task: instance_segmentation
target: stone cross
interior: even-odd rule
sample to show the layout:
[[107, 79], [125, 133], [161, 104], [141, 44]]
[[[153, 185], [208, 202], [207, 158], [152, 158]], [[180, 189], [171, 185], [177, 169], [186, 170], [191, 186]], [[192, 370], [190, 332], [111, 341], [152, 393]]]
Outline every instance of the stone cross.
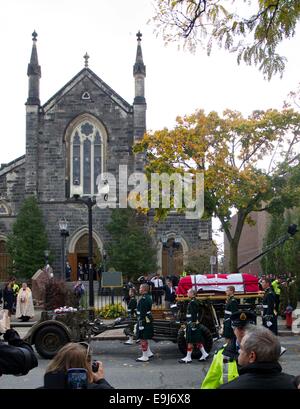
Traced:
[[32, 39], [33, 41], [37, 41], [37, 37], [38, 35], [34, 29], [34, 32], [32, 34]]
[[84, 58], [85, 62], [85, 67], [88, 67], [88, 59], [90, 58], [88, 54], [86, 53], [88, 52], [86, 52], [83, 58]]

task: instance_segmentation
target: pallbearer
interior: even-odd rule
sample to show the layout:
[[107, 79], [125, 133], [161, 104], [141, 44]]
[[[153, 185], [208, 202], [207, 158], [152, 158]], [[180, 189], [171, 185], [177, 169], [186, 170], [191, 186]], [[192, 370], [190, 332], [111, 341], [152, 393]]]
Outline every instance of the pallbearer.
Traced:
[[236, 298], [234, 297], [235, 291], [235, 287], [233, 286], [228, 286], [226, 289], [227, 301], [225, 307], [224, 322], [224, 326], [223, 335], [225, 339], [226, 344], [234, 337], [234, 333], [231, 324], [231, 315], [237, 311], [238, 311], [238, 302]]

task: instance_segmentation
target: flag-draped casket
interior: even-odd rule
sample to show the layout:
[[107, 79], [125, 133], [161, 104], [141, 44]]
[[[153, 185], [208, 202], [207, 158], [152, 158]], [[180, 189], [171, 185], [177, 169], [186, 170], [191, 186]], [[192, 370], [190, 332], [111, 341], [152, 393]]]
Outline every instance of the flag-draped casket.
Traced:
[[231, 285], [235, 287], [235, 291], [238, 293], [250, 293], [259, 291], [258, 281], [258, 277], [250, 274], [245, 274], [241, 273], [239, 274], [209, 274], [203, 275], [199, 274], [195, 275], [191, 275], [184, 277], [180, 278], [180, 279], [176, 292], [177, 295], [187, 295], [187, 291], [192, 288], [200, 292], [226, 292], [226, 287]]

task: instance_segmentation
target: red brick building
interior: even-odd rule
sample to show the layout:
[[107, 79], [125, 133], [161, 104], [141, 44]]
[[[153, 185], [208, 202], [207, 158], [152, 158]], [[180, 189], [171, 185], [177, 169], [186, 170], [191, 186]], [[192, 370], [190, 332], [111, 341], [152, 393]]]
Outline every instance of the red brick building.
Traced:
[[[239, 244], [238, 253], [238, 265], [241, 265], [251, 259], [257, 255], [262, 251], [263, 241], [266, 234], [268, 224], [270, 217], [267, 212], [251, 212], [251, 217], [255, 222], [254, 226], [246, 224], [244, 225]], [[241, 269], [243, 273], [257, 274], [262, 271], [260, 260], [262, 259], [258, 259]], [[225, 234], [224, 235], [224, 251], [225, 265], [226, 271], [229, 271], [229, 244]], [[232, 219], [232, 226], [231, 230], [234, 231], [236, 224], [237, 217], [233, 215]]]

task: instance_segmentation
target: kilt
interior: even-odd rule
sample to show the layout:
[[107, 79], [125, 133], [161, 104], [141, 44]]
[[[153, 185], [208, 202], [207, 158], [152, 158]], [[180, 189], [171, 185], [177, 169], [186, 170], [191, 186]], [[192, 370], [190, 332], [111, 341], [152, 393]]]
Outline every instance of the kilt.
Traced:
[[196, 343], [202, 343], [204, 342], [203, 333], [201, 329], [200, 324], [192, 323], [188, 323], [186, 329], [186, 339], [187, 343], [195, 344]]
[[[137, 339], [145, 340], [150, 339], [154, 336], [153, 322], [141, 324], [138, 321], [137, 326], [137, 333], [136, 335]], [[141, 326], [145, 329], [140, 330], [139, 328]]]

